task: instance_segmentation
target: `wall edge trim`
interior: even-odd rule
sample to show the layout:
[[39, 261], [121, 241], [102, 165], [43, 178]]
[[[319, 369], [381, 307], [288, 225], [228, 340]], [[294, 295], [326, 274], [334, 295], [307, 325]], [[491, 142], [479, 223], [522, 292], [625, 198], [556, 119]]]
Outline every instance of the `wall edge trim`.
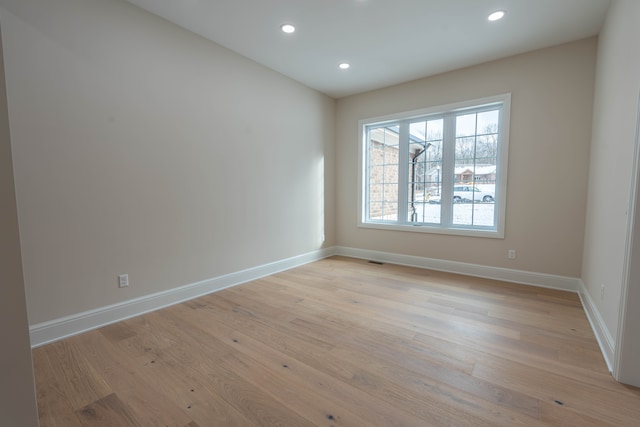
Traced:
[[578, 293], [585, 313], [593, 331], [606, 363], [608, 370], [613, 374], [614, 370], [615, 350], [615, 340], [607, 327], [601, 314], [588, 291], [583, 281], [580, 279], [580, 288]]
[[346, 247], [335, 246], [335, 255], [340, 255], [350, 257], [428, 269], [496, 280], [511, 282], [519, 284], [535, 286], [567, 291], [579, 293], [581, 280], [576, 278], [533, 272], [452, 261], [428, 258]]
[[574, 292], [578, 294], [609, 369], [611, 370], [613, 357], [613, 339], [581, 279], [510, 269], [377, 251], [340, 246], [334, 246], [216, 277], [183, 286], [110, 305], [30, 326], [31, 346], [34, 348], [101, 327], [160, 309], [251, 281], [336, 255], [428, 269], [521, 284]]
[[330, 247], [314, 251], [277, 261], [201, 281], [133, 299], [41, 323], [30, 326], [29, 330], [32, 349], [37, 347], [88, 331], [186, 301], [224, 289], [235, 286], [328, 257], [334, 255], [334, 249]]

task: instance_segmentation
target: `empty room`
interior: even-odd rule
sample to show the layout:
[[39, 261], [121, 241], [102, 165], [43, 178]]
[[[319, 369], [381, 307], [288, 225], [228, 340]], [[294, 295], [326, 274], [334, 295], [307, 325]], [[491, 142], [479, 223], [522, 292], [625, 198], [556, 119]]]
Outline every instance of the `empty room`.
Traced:
[[0, 0], [0, 175], [2, 254], [0, 425], [10, 427], [61, 426], [637, 426], [640, 421], [640, 31], [640, 1], [627, 0]]

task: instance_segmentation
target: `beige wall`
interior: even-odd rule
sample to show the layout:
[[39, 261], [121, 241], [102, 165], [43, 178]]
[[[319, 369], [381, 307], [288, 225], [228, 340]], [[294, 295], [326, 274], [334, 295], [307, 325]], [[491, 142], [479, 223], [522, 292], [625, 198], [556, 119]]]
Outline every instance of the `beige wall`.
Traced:
[[[640, 3], [632, 0], [615, 0], [599, 41], [587, 39], [335, 101], [119, 0], [0, 0], [0, 19], [4, 36], [8, 100], [26, 292], [31, 325], [335, 245], [582, 278], [613, 337], [617, 335], [635, 125], [640, 78], [639, 28]], [[511, 133], [505, 239], [483, 239], [357, 228], [357, 120], [499, 94], [512, 92]], [[13, 342], [12, 351], [2, 351], [3, 381], [0, 390], [0, 424], [35, 425], [35, 402], [25, 313], [6, 106], [0, 101], [2, 218], [2, 268], [8, 285], [3, 293], [0, 328], [4, 342]], [[115, 277], [129, 273], [132, 287], [118, 290]], [[517, 249], [519, 258], [507, 261], [506, 249]], [[605, 298], [600, 298], [600, 284], [606, 284]]]
[[[627, 213], [631, 191], [632, 172], [640, 87], [640, 26], [640, 2], [633, 0], [618, 0], [613, 2], [599, 40], [595, 100], [593, 120], [593, 137], [591, 145], [591, 163], [589, 181], [589, 193], [582, 275], [583, 281], [598, 309], [611, 335], [615, 339], [618, 332], [621, 293], [624, 274], [624, 262], [627, 233]], [[637, 313], [640, 298], [636, 298], [628, 308]], [[636, 332], [636, 342], [639, 342], [637, 317], [633, 325]], [[602, 283], [606, 286], [603, 299], [600, 292]], [[632, 283], [631, 287], [638, 289], [638, 283]], [[640, 354], [636, 353], [635, 366], [637, 361]], [[640, 382], [640, 372], [636, 377]]]
[[[2, 0], [0, 14], [5, 33], [7, 85], [29, 322], [36, 324], [317, 250], [334, 244], [334, 100], [120, 0]], [[117, 275], [129, 273], [130, 288], [118, 289]]]
[[0, 270], [2, 274], [0, 306], [0, 341], [3, 345], [0, 354], [0, 425], [29, 427], [38, 425], [34, 383], [23, 279], [13, 175], [12, 160], [3, 64], [2, 59], [2, 43], [0, 39], [0, 237]]
[[[525, 54], [400, 85], [341, 99], [337, 103], [337, 231], [337, 244], [343, 246], [403, 254], [572, 277], [580, 277], [585, 213], [596, 50], [597, 39], [593, 38]], [[512, 98], [505, 239], [472, 238], [357, 228], [357, 120], [512, 92]], [[507, 249], [516, 249], [518, 256], [516, 260], [507, 260]]]

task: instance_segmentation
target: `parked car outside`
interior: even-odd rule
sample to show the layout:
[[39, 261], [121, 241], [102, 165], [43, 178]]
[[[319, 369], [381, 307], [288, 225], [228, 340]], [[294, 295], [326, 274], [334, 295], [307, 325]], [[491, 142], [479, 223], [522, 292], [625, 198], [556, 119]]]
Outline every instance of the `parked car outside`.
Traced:
[[[479, 185], [475, 186], [471, 184], [458, 184], [454, 186], [453, 203], [460, 203], [469, 202], [473, 201], [476, 202], [493, 203], [495, 200], [494, 185]], [[433, 195], [439, 193], [439, 187], [435, 190], [430, 192], [429, 197], [424, 201], [428, 201], [431, 204], [437, 204], [441, 203], [441, 199], [440, 195]]]
[[488, 191], [484, 191], [474, 185], [455, 185], [453, 199], [454, 203], [467, 202], [471, 201], [480, 202], [494, 202], [495, 196], [494, 192]]

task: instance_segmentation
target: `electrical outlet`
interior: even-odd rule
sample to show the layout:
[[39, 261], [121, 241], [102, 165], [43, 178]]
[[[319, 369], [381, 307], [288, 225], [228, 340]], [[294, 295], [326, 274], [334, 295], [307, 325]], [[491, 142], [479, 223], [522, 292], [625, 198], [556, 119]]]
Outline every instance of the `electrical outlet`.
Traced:
[[129, 286], [129, 281], [128, 274], [123, 274], [118, 276], [118, 283], [120, 288], [127, 287]]
[[508, 250], [508, 259], [516, 259], [516, 251], [512, 249]]

